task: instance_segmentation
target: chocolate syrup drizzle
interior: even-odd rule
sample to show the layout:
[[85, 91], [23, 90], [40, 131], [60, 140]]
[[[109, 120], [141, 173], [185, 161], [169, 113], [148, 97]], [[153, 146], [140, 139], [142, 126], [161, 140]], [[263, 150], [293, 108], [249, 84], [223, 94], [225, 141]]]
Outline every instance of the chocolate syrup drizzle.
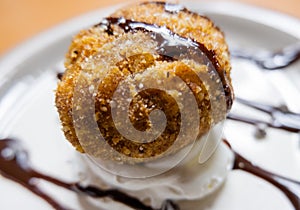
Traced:
[[236, 97], [236, 101], [250, 107], [263, 112], [267, 114], [272, 117], [270, 122], [266, 122], [259, 120], [249, 118], [245, 116], [240, 116], [235, 114], [229, 113], [228, 118], [227, 116], [228, 119], [238, 121], [256, 126], [256, 127], [260, 128], [263, 127], [259, 125], [265, 125], [265, 128], [261, 128], [263, 129], [267, 128], [267, 127], [279, 129], [290, 132], [296, 133], [300, 133], [300, 114], [298, 113], [291, 112], [286, 106], [273, 106], [260, 103], [247, 100]]
[[255, 63], [262, 68], [268, 70], [275, 70], [284, 68], [289, 66], [294, 63], [298, 60], [300, 59], [300, 42], [299, 42], [288, 46], [273, 53], [267, 52], [257, 51], [259, 52], [252, 52], [239, 49], [240, 50], [231, 50], [231, 56], [237, 58], [246, 59], [251, 61]]
[[227, 140], [223, 140], [227, 144], [234, 154], [235, 159], [233, 169], [236, 170], [242, 170], [250, 173], [265, 180], [266, 181], [272, 184], [284, 193], [288, 198], [291, 202], [295, 209], [296, 210], [300, 210], [300, 182], [284, 177], [268, 171], [257, 166], [252, 163], [244, 157], [235, 151], [233, 150], [231, 146]]
[[[114, 35], [114, 31], [111, 25], [115, 25], [123, 29], [125, 33], [141, 31], [145, 33], [150, 33], [152, 38], [158, 43], [158, 47], [157, 52], [159, 53], [163, 60], [170, 61], [177, 59], [182, 55], [188, 56], [195, 60], [199, 60], [197, 49], [198, 49], [206, 56], [200, 56], [200, 59], [208, 58], [210, 62], [204, 61], [206, 63], [211, 63], [214, 68], [209, 68], [212, 74], [214, 73], [212, 69], [216, 69], [218, 76], [221, 80], [226, 98], [227, 107], [229, 111], [233, 101], [233, 94], [230, 86], [229, 86], [225, 76], [226, 72], [222, 70], [219, 63], [213, 50], [209, 50], [202, 44], [192, 39], [183, 37], [177, 34], [165, 27], [163, 27], [152, 24], [125, 19], [121, 17], [121, 18], [108, 17], [94, 27], [103, 27], [106, 33], [110, 35]], [[174, 43], [175, 40], [176, 46]]]
[[41, 173], [33, 169], [30, 165], [28, 157], [28, 152], [24, 149], [19, 141], [11, 139], [2, 139], [0, 142], [0, 175], [5, 177], [20, 184], [50, 204], [54, 208], [58, 210], [64, 210], [71, 209], [66, 207], [59, 203], [39, 189], [37, 180], [42, 179], [56, 185], [68, 190], [81, 194], [95, 198], [99, 198], [108, 197], [115, 201], [122, 203], [134, 209], [143, 210], [179, 210], [179, 208], [176, 204], [169, 200], [167, 200], [163, 203], [161, 208], [155, 209], [150, 206], [146, 205], [136, 198], [116, 189], [112, 189], [104, 190], [94, 186], [83, 186], [78, 183], [68, 183], [61, 181], [57, 179]]
[[[232, 57], [250, 60], [258, 65], [262, 68], [268, 70], [274, 70], [287, 67], [295, 62], [300, 59], [300, 42], [289, 45], [290, 46], [280, 49], [273, 53], [260, 51], [253, 52], [247, 51], [240, 49], [234, 49], [230, 51]], [[171, 14], [178, 14], [179, 12], [183, 12], [189, 14], [195, 14], [199, 15], [199, 14], [191, 11], [186, 8], [182, 5], [159, 1], [155, 1], [153, 2], [144, 2], [140, 4], [142, 5], [155, 4], [164, 6], [165, 11]], [[208, 18], [204, 16], [200, 17]]]
[[[144, 210], [155, 210], [155, 209], [142, 203], [141, 201], [118, 190], [114, 189], [105, 190], [92, 186], [83, 187], [78, 183], [67, 183], [34, 170], [30, 165], [27, 151], [23, 149], [19, 141], [11, 139], [2, 139], [0, 142], [0, 174], [5, 177], [22, 185], [32, 192], [46, 201], [57, 210], [66, 210], [68, 209], [40, 190], [38, 186], [37, 180], [42, 179], [66, 189], [81, 194], [96, 198], [108, 197], [116, 201], [124, 204], [135, 209]], [[232, 149], [228, 141], [224, 140], [224, 141], [231, 149], [235, 156], [234, 166], [233, 169], [238, 169], [246, 171], [263, 179], [274, 185], [284, 193], [292, 203], [296, 210], [300, 210], [300, 182], [296, 181], [274, 174], [254, 165], [248, 160]], [[178, 206], [170, 200], [166, 200], [162, 205], [161, 210], [179, 210]]]
[[56, 74], [57, 79], [61, 81], [64, 74], [63, 72], [60, 72]]

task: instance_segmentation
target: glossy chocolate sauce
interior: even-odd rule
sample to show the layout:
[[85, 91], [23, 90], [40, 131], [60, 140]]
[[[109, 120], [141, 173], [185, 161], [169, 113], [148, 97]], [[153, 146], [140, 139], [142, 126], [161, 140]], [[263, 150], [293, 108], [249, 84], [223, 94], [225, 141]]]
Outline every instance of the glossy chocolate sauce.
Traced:
[[232, 149], [228, 141], [224, 140], [225, 143], [230, 147], [234, 154], [235, 158], [233, 169], [236, 170], [242, 170], [250, 173], [265, 180], [266, 181], [272, 184], [283, 192], [288, 198], [291, 202], [295, 209], [296, 210], [300, 210], [300, 182], [290, 179], [284, 177], [270, 172], [263, 169], [255, 165], [238, 153]]
[[64, 74], [65, 73], [60, 72], [56, 74], [57, 79], [61, 81]]
[[[210, 72], [212, 74], [214, 74], [213, 69], [216, 69], [216, 72], [221, 80], [225, 92], [227, 107], [229, 111], [231, 107], [233, 100], [233, 93], [231, 89], [226, 80], [225, 73], [220, 67], [220, 65], [213, 50], [209, 50], [202, 44], [191, 39], [183, 37], [175, 33], [168, 29], [168, 28], [142, 22], [138, 22], [121, 18], [117, 18], [109, 17], [104, 19], [101, 23], [98, 24], [94, 27], [102, 27], [105, 29], [106, 33], [110, 35], [114, 34], [112, 26], [115, 25], [123, 29], [125, 33], [131, 32], [135, 32], [140, 31], [151, 34], [151, 38], [152, 38], [158, 43], [158, 47], [157, 52], [161, 55], [162, 59], [168, 61], [172, 61], [177, 59], [181, 56], [188, 56], [189, 59], [193, 59], [199, 61], [200, 58], [200, 63], [208, 63], [214, 66], [209, 66]], [[199, 49], [202, 55], [198, 55], [199, 53]], [[208, 57], [208, 61], [204, 60]]]
[[[49, 196], [38, 187], [38, 180], [42, 179], [61, 187], [74, 192], [95, 198], [99, 198], [108, 197], [115, 201], [122, 203], [134, 209], [143, 210], [156, 210], [150, 206], [143, 204], [141, 201], [134, 197], [130, 196], [123, 192], [116, 189], [112, 189], [104, 190], [97, 187], [91, 186], [83, 186], [78, 183], [68, 183], [61, 181], [57, 179], [41, 173], [33, 169], [30, 164], [27, 151], [22, 147], [21, 143], [16, 140], [10, 139], [2, 139], [0, 142], [0, 175], [5, 177], [20, 184], [35, 194], [43, 199], [47, 202], [54, 208], [58, 210], [65, 210], [70, 209], [59, 203]], [[179, 208], [176, 204], [169, 200], [167, 200], [163, 203], [161, 208], [157, 210], [179, 210]]]
[[231, 50], [231, 56], [237, 58], [246, 59], [251, 61], [255, 63], [262, 68], [268, 70], [274, 70], [284, 68], [289, 66], [294, 63], [298, 60], [300, 59], [300, 42], [299, 42], [292, 45], [288, 46], [273, 53], [256, 52], [252, 52], [244, 50]]
[[[273, 106], [247, 100], [236, 97], [236, 101], [252, 108], [263, 112], [267, 114], [271, 117], [271, 121], [270, 122], [266, 122], [244, 116], [240, 116], [235, 114], [229, 114], [227, 118], [231, 120], [239, 121], [245, 123], [253, 125], [257, 127], [258, 128], [262, 129], [262, 132], [264, 132], [266, 128], [270, 127], [271, 128], [281, 129], [282, 130], [295, 133], [300, 133], [300, 114], [298, 113], [291, 112], [287, 107], [283, 106]], [[266, 126], [261, 126], [261, 125], [265, 125]]]

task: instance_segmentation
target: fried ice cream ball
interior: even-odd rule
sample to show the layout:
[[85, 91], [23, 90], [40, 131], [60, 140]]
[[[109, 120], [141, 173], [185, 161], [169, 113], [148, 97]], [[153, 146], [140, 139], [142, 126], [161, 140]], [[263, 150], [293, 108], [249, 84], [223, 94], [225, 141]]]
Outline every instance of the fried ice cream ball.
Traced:
[[[216, 124], [225, 119], [227, 113], [231, 107], [233, 96], [230, 74], [231, 69], [228, 48], [223, 33], [208, 18], [189, 11], [183, 7], [162, 2], [144, 2], [120, 9], [90, 29], [84, 30], [74, 37], [66, 57], [65, 66], [66, 70], [56, 90], [56, 103], [65, 136], [79, 152], [86, 152], [96, 157], [110, 158], [124, 161], [128, 158], [138, 158], [142, 163], [145, 158], [156, 159], [164, 153], [171, 154], [176, 152], [204, 135]], [[149, 142], [143, 133], [155, 127], [159, 128], [160, 123], [165, 124], [165, 129], [160, 132], [151, 134], [153, 141]], [[151, 113], [158, 110], [165, 114], [164, 123], [151, 120]], [[119, 110], [128, 110], [125, 121], [115, 121], [112, 112], [119, 114]], [[196, 103], [196, 112], [187, 112], [184, 116], [181, 110], [184, 104], [192, 104]], [[120, 101], [115, 99], [116, 92], [128, 100]], [[129, 122], [139, 132], [132, 133], [132, 129], [128, 129]], [[121, 158], [109, 151], [109, 147], [121, 154]], [[196, 120], [199, 124], [196, 129], [193, 125]], [[155, 88], [158, 84], [163, 90]], [[178, 42], [175, 47], [173, 41]], [[101, 139], [97, 133], [101, 132]], [[86, 99], [89, 94], [91, 99]], [[206, 79], [213, 81], [208, 83]]]

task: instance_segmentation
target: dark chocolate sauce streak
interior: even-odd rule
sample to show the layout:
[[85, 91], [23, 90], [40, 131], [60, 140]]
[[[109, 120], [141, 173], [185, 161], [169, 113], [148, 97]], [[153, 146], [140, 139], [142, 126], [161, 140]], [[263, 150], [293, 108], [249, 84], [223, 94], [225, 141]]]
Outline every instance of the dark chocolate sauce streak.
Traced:
[[61, 72], [56, 74], [57, 79], [61, 81], [64, 74], [64, 73]]
[[234, 114], [230, 114], [227, 116], [227, 120], [228, 119], [245, 123], [259, 127], [259, 125], [266, 125], [267, 127], [284, 130], [287, 131], [295, 133], [299, 133], [300, 131], [300, 129], [299, 128], [295, 128], [279, 124], [278, 124], [271, 122], [266, 122], [259, 120], [249, 118], [241, 116], [239, 116]]
[[256, 102], [254, 102], [236, 97], [236, 101], [245, 105], [253, 108], [263, 112], [267, 114], [271, 117], [272, 120], [270, 122], [266, 122], [259, 120], [249, 118], [244, 116], [240, 116], [235, 114], [230, 113], [227, 118], [228, 119], [237, 121], [253, 125], [257, 127], [259, 127], [259, 125], [265, 125], [267, 129], [267, 127], [279, 129], [295, 133], [300, 133], [300, 114], [298, 113], [291, 112], [287, 107], [283, 106], [279, 106], [279, 107], [263, 104]]
[[287, 67], [294, 63], [298, 60], [300, 59], [300, 42], [299, 42], [292, 45], [288, 46], [273, 53], [267, 52], [252, 52], [244, 50], [231, 50], [231, 56], [237, 58], [246, 59], [251, 61], [255, 63], [262, 68], [268, 70], [275, 70]]
[[[198, 59], [200, 59], [195, 57], [201, 57], [201, 59], [205, 59], [206, 56], [209, 61], [203, 60], [200, 62], [205, 63], [212, 64], [214, 68], [209, 68], [213, 75], [212, 69], [216, 69], [218, 76], [221, 80], [226, 98], [226, 102], [228, 110], [231, 108], [233, 100], [233, 94], [231, 88], [226, 80], [225, 71], [222, 70], [219, 63], [213, 50], [209, 50], [202, 44], [194, 40], [187, 38], [181, 36], [175, 33], [168, 29], [168, 28], [142, 22], [138, 22], [122, 18], [117, 18], [109, 17], [104, 19], [101, 23], [94, 26], [97, 27], [103, 27], [107, 34], [113, 35], [114, 33], [112, 26], [113, 24], [123, 29], [125, 33], [141, 31], [146, 33], [150, 33], [152, 38], [158, 43], [158, 47], [157, 52], [161, 55], [164, 60], [168, 61], [176, 59], [183, 55]], [[203, 56], [198, 56], [199, 52], [196, 51], [199, 49]], [[175, 40], [176, 44], [173, 44]]]
[[51, 182], [63, 187], [69, 187], [68, 185], [50, 177], [39, 173], [31, 168], [28, 161], [28, 156], [27, 152], [23, 150], [21, 146], [17, 141], [9, 139], [0, 140], [0, 174], [5, 177], [19, 183], [35, 194], [42, 198], [46, 201], [52, 206], [56, 209], [63, 210], [68, 209], [58, 203], [50, 197], [44, 193], [38, 188], [37, 183], [35, 179], [40, 179], [38, 178], [44, 179]]
[[290, 179], [284, 177], [270, 172], [263, 169], [255, 165], [238, 153], [232, 149], [228, 141], [224, 140], [225, 143], [230, 147], [234, 154], [235, 158], [233, 169], [246, 171], [258, 177], [259, 177], [272, 184], [283, 192], [288, 198], [291, 202], [295, 209], [296, 210], [300, 210], [300, 182]]
[[[40, 190], [38, 186], [38, 180], [42, 179], [61, 187], [79, 194], [83, 194], [91, 197], [98, 198], [108, 197], [115, 201], [119, 202], [128, 206], [134, 209], [143, 210], [156, 210], [150, 206], [145, 205], [141, 201], [136, 198], [126, 194], [125, 193], [115, 189], [104, 190], [97, 187], [91, 186], [82, 186], [78, 183], [67, 183], [41, 173], [31, 168], [28, 157], [28, 153], [23, 149], [21, 144], [17, 141], [12, 139], [4, 139], [0, 141], [0, 174], [5, 177], [20, 184], [35, 194], [43, 199], [47, 202], [54, 208], [58, 210], [65, 210], [69, 209], [59, 203], [45, 193]], [[179, 208], [176, 204], [169, 200], [166, 200], [158, 210], [179, 210]]]

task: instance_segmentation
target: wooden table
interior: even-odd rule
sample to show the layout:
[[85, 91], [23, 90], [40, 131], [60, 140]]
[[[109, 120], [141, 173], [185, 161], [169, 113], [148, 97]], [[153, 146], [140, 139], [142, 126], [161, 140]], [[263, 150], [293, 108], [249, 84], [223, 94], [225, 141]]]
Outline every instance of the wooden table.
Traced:
[[[119, 3], [130, 2], [123, 0], [46, 0], [0, 0], [0, 12], [1, 16], [0, 21], [0, 29], [1, 33], [0, 46], [0, 55], [22, 42], [38, 33], [63, 21], [84, 13], [99, 8]], [[236, 1], [243, 2], [283, 12], [300, 18], [300, 0], [234, 0]]]

